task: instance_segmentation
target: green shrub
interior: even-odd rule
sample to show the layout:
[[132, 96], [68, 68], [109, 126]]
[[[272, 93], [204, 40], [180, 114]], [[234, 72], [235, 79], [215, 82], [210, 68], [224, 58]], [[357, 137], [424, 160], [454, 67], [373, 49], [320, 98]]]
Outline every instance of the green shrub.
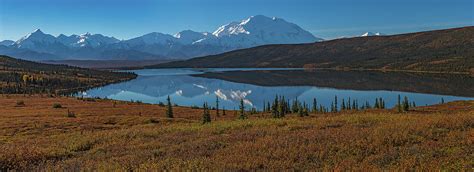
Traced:
[[166, 105], [162, 102], [160, 102], [157, 104], [161, 107], [164, 107]]
[[148, 123], [159, 123], [161, 122], [157, 119], [154, 119], [152, 118], [148, 120]]
[[16, 103], [17, 108], [18, 107], [22, 107], [26, 105], [25, 104], [23, 100], [18, 100]]
[[54, 103], [53, 106], [53, 108], [62, 108], [62, 105], [58, 103]]
[[67, 117], [72, 118], [76, 118], [76, 114], [75, 113], [68, 110], [67, 113]]

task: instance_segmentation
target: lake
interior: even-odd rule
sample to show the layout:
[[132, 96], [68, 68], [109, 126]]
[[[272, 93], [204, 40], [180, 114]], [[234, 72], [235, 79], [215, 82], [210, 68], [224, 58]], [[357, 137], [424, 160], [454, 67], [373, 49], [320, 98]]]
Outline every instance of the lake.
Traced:
[[254, 107], [261, 110], [265, 102], [273, 101], [276, 95], [283, 96], [290, 101], [296, 99], [311, 104], [316, 97], [318, 104], [329, 107], [337, 95], [339, 102], [350, 99], [359, 101], [359, 106], [368, 102], [373, 105], [376, 98], [383, 98], [388, 108], [395, 107], [398, 95], [402, 97], [408, 97], [410, 102], [414, 101], [418, 105], [428, 105], [440, 103], [443, 99], [446, 102], [457, 100], [474, 100], [474, 78], [466, 75], [427, 74], [415, 73], [385, 72], [351, 71], [306, 70], [300, 69], [266, 69], [244, 68], [242, 69], [147, 69], [130, 71], [139, 75], [136, 79], [129, 81], [93, 89], [80, 93], [81, 96], [106, 98], [129, 101], [131, 100], [152, 103], [166, 102], [166, 97], [170, 96], [173, 103], [183, 106], [202, 106], [203, 102], [208, 102], [210, 106], [215, 106], [216, 98], [218, 98], [220, 107], [227, 109], [238, 109], [240, 100], [243, 99], [247, 108]]

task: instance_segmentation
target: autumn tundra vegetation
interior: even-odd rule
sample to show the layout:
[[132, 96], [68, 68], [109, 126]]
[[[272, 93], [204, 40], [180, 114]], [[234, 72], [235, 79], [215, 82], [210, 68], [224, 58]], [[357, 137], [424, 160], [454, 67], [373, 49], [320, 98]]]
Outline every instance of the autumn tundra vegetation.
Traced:
[[[0, 169], [35, 170], [39, 169], [52, 170], [180, 170], [190, 169], [211, 170], [462, 170], [473, 169], [473, 155], [474, 101], [458, 101], [429, 106], [414, 106], [400, 98], [400, 106], [383, 108], [385, 100], [377, 99], [366, 108], [365, 102], [353, 109], [351, 101], [335, 98], [338, 102], [333, 102], [334, 110], [319, 107], [315, 108], [307, 103], [295, 101], [290, 103], [279, 96], [262, 111], [253, 112], [241, 102], [241, 108], [235, 111], [223, 110], [206, 104], [202, 107], [189, 108], [174, 105], [171, 99], [161, 105], [93, 98], [55, 97], [42, 97], [38, 95], [5, 95], [0, 96]], [[313, 103], [318, 104], [316, 98]]]

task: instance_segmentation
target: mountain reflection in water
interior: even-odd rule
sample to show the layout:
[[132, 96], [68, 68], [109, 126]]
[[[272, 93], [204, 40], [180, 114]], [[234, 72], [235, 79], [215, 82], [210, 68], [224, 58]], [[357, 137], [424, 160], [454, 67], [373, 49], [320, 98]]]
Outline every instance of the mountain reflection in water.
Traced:
[[446, 101], [473, 99], [474, 95], [473, 86], [474, 82], [473, 78], [465, 75], [418, 74], [414, 73], [379, 72], [341, 71], [329, 71], [281, 70], [276, 69], [264, 70], [246, 69], [242, 71], [235, 69], [228, 71], [224, 69], [214, 70], [168, 69], [147, 69], [134, 71], [139, 74], [138, 78], [130, 81], [106, 86], [87, 91], [82, 94], [91, 97], [105, 97], [120, 100], [137, 100], [147, 103], [166, 102], [166, 98], [169, 94], [173, 103], [185, 106], [200, 106], [207, 101], [211, 106], [215, 105], [216, 97], [220, 98], [220, 106], [229, 109], [237, 109], [240, 99], [244, 99], [247, 108], [254, 107], [261, 110], [264, 102], [272, 101], [276, 95], [283, 96], [287, 99], [292, 100], [296, 98], [307, 103], [312, 104], [314, 97], [321, 105], [330, 106], [336, 94], [340, 101], [349, 98], [358, 100], [360, 105], [368, 101], [373, 104], [376, 97], [382, 97], [386, 102], [386, 107], [393, 107], [396, 103], [398, 95], [405, 96], [418, 105], [435, 104], [440, 102], [442, 98]]

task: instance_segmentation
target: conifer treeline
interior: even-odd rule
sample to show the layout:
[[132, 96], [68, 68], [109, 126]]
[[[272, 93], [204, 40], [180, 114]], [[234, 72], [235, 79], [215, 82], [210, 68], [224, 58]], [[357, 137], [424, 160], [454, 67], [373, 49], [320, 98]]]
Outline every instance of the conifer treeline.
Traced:
[[[416, 104], [414, 100], [412, 103], [409, 102], [408, 97], [405, 96], [403, 102], [401, 101], [401, 97], [402, 96], [398, 95], [398, 101], [396, 106], [398, 110], [398, 112], [402, 112], [409, 111], [410, 108], [412, 108], [416, 107]], [[442, 104], [444, 100], [442, 97]]]
[[[307, 116], [311, 113], [317, 114], [318, 113], [333, 113], [343, 111], [356, 111], [368, 109], [386, 109], [385, 100], [381, 97], [375, 99], [373, 106], [368, 100], [360, 106], [358, 99], [344, 98], [339, 100], [337, 96], [334, 97], [334, 101], [331, 102], [331, 107], [329, 108], [319, 104], [316, 98], [313, 98], [312, 104], [307, 103], [304, 101], [302, 102], [297, 99], [291, 101], [283, 96], [276, 95], [272, 102], [263, 101], [263, 106], [262, 113], [271, 113], [273, 118], [282, 118], [289, 114], [297, 114], [301, 117]], [[406, 95], [402, 103], [400, 95], [398, 95], [398, 100], [396, 107], [399, 112], [403, 112], [408, 111], [412, 108], [416, 107], [416, 103], [414, 101], [410, 103]], [[238, 115], [238, 119], [247, 119], [249, 114], [255, 114], [259, 112], [254, 107], [250, 111], [246, 111], [244, 101], [242, 98], [239, 103], [239, 108], [238, 112], [234, 110]], [[202, 124], [209, 123], [211, 122], [210, 108], [206, 101], [202, 106], [203, 111]], [[166, 114], [168, 118], [173, 118], [173, 112], [170, 98], [168, 95], [167, 100], [167, 107]], [[216, 107], [212, 109], [216, 111], [216, 116], [220, 117], [219, 100], [216, 96]], [[222, 115], [225, 116], [225, 109], [222, 109]], [[338, 100], [340, 102], [340, 106], [338, 106]]]
[[[263, 106], [262, 112], [271, 113], [274, 118], [279, 118], [283, 117], [287, 114], [292, 113], [297, 114], [300, 116], [307, 116], [311, 113], [333, 113], [341, 111], [355, 111], [369, 109], [386, 109], [386, 105], [385, 100], [381, 97], [375, 98], [373, 103], [366, 101], [359, 106], [359, 100], [350, 98], [344, 99], [346, 98], [339, 99], [335, 96], [329, 107], [319, 104], [316, 98], [313, 98], [313, 101], [311, 105], [304, 101], [299, 101], [297, 97], [295, 100], [291, 101], [283, 96], [279, 96], [277, 95], [273, 101], [269, 102], [264, 101]], [[413, 101], [411, 103], [405, 95], [403, 102], [402, 103], [399, 99], [399, 103], [395, 107], [399, 108], [399, 112], [407, 111], [411, 108], [416, 107], [416, 103]]]
[[[385, 109], [385, 101], [381, 97], [375, 99], [373, 107], [368, 101], [360, 107], [359, 105], [359, 101], [351, 98], [339, 100], [336, 95], [329, 108], [321, 104], [318, 104], [317, 98], [313, 98], [312, 105], [304, 101], [300, 102], [297, 97], [295, 100], [291, 101], [282, 96], [277, 95], [272, 102], [265, 102], [262, 111], [265, 112], [272, 113], [273, 118], [279, 118], [283, 117], [287, 114], [292, 113], [298, 114], [300, 116], [307, 116], [311, 113], [323, 113], [343, 111], [352, 110], [377, 109]], [[340, 103], [337, 102], [340, 101]]]

